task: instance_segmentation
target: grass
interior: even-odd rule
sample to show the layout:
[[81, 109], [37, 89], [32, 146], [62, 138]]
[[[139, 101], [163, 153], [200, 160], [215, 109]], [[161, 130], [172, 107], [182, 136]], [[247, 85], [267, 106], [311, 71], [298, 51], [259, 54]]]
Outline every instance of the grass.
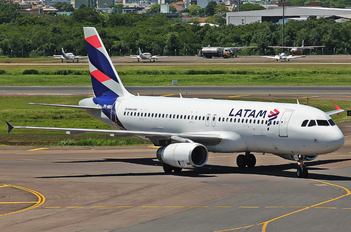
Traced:
[[[25, 104], [29, 102], [35, 102], [65, 104], [77, 104], [83, 97], [72, 96], [66, 97], [37, 96], [25, 97], [8, 97], [0, 96], [0, 121], [4, 122], [0, 124], [0, 146], [56, 146], [108, 146], [129, 145], [146, 144], [142, 141], [134, 138], [112, 138], [107, 135], [89, 133], [77, 136], [67, 135], [63, 132], [55, 131], [27, 130], [14, 129], [11, 134], [7, 134], [7, 126], [5, 121], [9, 121], [13, 125], [29, 126], [56, 127], [103, 129], [111, 129], [109, 126], [90, 116], [81, 110], [64, 108], [49, 107]], [[329, 111], [334, 110], [335, 100], [321, 100], [309, 99], [309, 105], [320, 109], [324, 111]], [[291, 103], [296, 103], [296, 99], [278, 99], [270, 100], [252, 98], [250, 99], [236, 99], [238, 100], [261, 101], [269, 101]], [[336, 122], [341, 122], [351, 120], [345, 113], [343, 113], [338, 116], [332, 116]], [[337, 104], [344, 109], [351, 109], [351, 102], [347, 101], [338, 101]], [[300, 104], [306, 104], [305, 99], [300, 100]]]
[[[284, 65], [247, 65], [243, 66], [227, 65], [187, 66], [173, 66], [116, 66], [124, 85], [129, 86], [164, 86], [171, 85], [172, 80], [178, 80], [178, 85], [184, 86], [227, 85], [350, 85], [351, 81], [351, 65], [304, 65], [300, 66]], [[0, 86], [48, 86], [71, 85], [89, 85], [91, 84], [88, 66], [46, 66], [42, 65], [36, 66], [12, 66], [0, 65]], [[35, 72], [39, 74], [30, 74]], [[23, 75], [24, 72], [29, 74]]]

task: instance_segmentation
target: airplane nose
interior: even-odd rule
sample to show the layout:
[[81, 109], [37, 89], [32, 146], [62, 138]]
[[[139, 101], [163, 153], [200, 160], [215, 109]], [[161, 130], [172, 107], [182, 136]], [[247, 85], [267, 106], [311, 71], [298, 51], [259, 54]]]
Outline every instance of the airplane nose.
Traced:
[[325, 134], [325, 141], [329, 147], [336, 150], [342, 147], [344, 143], [344, 136], [340, 129], [338, 128], [333, 129], [335, 130], [329, 131], [329, 132]]

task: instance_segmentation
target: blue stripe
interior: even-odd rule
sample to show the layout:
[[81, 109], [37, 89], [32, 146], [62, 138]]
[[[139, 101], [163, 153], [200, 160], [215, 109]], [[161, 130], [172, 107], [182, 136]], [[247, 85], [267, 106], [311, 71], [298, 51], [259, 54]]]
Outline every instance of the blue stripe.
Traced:
[[87, 42], [86, 43], [88, 55], [90, 61], [96, 68], [109, 77], [118, 83], [117, 78], [114, 73], [114, 67], [111, 67], [107, 57], [97, 49], [91, 45]]

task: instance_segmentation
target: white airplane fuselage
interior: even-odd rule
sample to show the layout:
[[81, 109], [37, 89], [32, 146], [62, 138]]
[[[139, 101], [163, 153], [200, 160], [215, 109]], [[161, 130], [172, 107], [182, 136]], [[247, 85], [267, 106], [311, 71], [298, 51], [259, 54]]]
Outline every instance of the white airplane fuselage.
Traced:
[[[218, 134], [222, 137], [220, 143], [215, 145], [205, 145], [210, 152], [243, 152], [248, 151], [255, 152], [272, 153], [288, 159], [293, 159], [293, 155], [315, 156], [335, 151], [343, 145], [344, 137], [341, 131], [335, 124], [331, 125], [331, 118], [321, 110], [308, 106], [296, 104], [257, 102], [223, 100], [158, 97], [136, 96], [118, 98], [114, 106], [117, 117], [125, 129], [135, 131], [145, 131], [177, 133], [206, 134]], [[301, 126], [304, 120], [315, 120], [316, 126]], [[323, 121], [324, 125], [318, 125], [316, 120]], [[158, 141], [151, 141], [157, 145]], [[100, 116], [96, 117], [101, 120]]]

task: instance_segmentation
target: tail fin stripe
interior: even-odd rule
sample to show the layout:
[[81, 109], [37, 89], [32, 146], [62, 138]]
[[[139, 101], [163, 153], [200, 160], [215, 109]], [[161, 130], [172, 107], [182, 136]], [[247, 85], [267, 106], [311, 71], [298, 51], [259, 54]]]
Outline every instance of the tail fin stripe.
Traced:
[[109, 61], [106, 56], [97, 49], [93, 47], [90, 43], [87, 42], [87, 48], [89, 59], [89, 60], [94, 67], [99, 70], [106, 75], [115, 81], [118, 82], [113, 69]]
[[87, 42], [97, 49], [98, 48], [102, 47], [101, 43], [100, 42], [98, 37], [96, 36], [98, 35], [96, 35], [88, 37], [85, 39], [86, 41]]
[[96, 71], [91, 72], [91, 75], [100, 82], [101, 82], [101, 83], [112, 79], [106, 75], [99, 70], [94, 70]]

